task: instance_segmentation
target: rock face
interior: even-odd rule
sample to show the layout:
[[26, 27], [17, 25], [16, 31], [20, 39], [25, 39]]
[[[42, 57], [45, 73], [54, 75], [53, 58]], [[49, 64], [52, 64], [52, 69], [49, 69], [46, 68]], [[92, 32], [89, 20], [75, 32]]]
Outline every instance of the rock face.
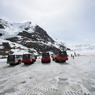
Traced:
[[[40, 27], [41, 26], [35, 25], [33, 26], [31, 22], [27, 22], [22, 24], [11, 24], [6, 21], [2, 20], [4, 21], [0, 21], [0, 23], [3, 27], [2, 26], [3, 30], [1, 28], [0, 33], [2, 37], [2, 30], [4, 34], [3, 35], [4, 38], [9, 41], [13, 43], [16, 43], [24, 46], [28, 48], [26, 49], [29, 49], [30, 53], [32, 48], [33, 49], [37, 51], [39, 53], [46, 51], [49, 51], [54, 52], [66, 49], [66, 47], [62, 44], [59, 43], [55, 41], [49, 36], [45, 30]], [[4, 30], [5, 25], [7, 28], [10, 28], [7, 30], [6, 28]], [[11, 31], [7, 31], [9, 30], [13, 30], [10, 32]], [[12, 32], [12, 36], [11, 34]], [[4, 36], [5, 34], [5, 38]], [[9, 49], [10, 51], [10, 48]]]
[[0, 46], [3, 48], [0, 48], [0, 55], [8, 55], [10, 51], [11, 54], [11, 48], [9, 43], [5, 42], [3, 42]]
[[[38, 53], [48, 51], [54, 52], [60, 50], [54, 46], [55, 41], [47, 34], [47, 32], [37, 25], [34, 29], [34, 32], [30, 33], [29, 33], [26, 31], [20, 32], [17, 37], [14, 37], [6, 39], [12, 41], [10, 42], [14, 42], [24, 45], [22, 46], [26, 46], [28, 48], [35, 48], [33, 49], [37, 50]], [[21, 38], [18, 37], [19, 35]]]
[[0, 24], [0, 29], [4, 29], [4, 26]]
[[39, 39], [42, 39], [42, 41], [54, 43], [54, 41], [47, 33], [47, 32], [37, 25], [35, 28], [35, 34], [34, 34], [36, 38], [36, 35], [39, 35]]
[[0, 37], [1, 36], [4, 34], [0, 33]]

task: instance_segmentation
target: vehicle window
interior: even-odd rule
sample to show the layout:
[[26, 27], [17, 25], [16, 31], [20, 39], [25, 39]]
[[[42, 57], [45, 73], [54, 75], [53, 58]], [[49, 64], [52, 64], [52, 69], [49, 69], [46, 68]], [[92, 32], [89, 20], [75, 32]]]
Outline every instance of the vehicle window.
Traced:
[[8, 61], [13, 60], [15, 59], [15, 55], [9, 55], [8, 57]]
[[62, 57], [67, 56], [67, 53], [66, 52], [62, 52], [58, 54]]
[[16, 58], [21, 58], [23, 56], [21, 55], [16, 55]]
[[42, 53], [42, 57], [49, 57], [50, 56], [49, 53]]
[[34, 54], [31, 54], [31, 57], [34, 57]]
[[24, 54], [23, 57], [23, 59], [29, 59], [30, 58], [30, 54]]

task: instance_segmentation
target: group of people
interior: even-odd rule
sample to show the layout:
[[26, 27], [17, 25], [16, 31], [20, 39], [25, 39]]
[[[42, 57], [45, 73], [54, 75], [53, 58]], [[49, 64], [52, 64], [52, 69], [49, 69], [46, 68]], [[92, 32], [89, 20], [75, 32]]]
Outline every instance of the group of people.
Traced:
[[75, 57], [80, 55], [78, 53], [77, 55], [75, 51], [73, 55], [72, 53], [71, 56], [74, 60], [74, 56]]

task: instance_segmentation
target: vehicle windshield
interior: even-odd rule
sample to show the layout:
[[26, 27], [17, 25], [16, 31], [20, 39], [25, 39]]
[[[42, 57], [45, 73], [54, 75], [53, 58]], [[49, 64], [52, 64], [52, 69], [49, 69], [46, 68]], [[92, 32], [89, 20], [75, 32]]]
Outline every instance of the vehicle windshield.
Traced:
[[68, 55], [67, 54], [64, 50], [64, 52], [60, 52], [59, 55], [59, 56], [63, 57]]
[[23, 57], [23, 59], [29, 59], [30, 58], [30, 54], [24, 54]]
[[7, 58], [8, 61], [15, 60], [15, 55], [8, 55], [8, 60]]
[[50, 56], [49, 53], [42, 53], [42, 57], [49, 57]]
[[22, 58], [22, 55], [16, 55], [16, 58]]

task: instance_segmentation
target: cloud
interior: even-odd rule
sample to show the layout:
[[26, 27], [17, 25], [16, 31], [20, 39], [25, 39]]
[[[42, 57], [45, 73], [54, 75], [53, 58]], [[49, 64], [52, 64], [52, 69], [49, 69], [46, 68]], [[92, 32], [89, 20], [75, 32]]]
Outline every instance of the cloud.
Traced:
[[2, 11], [0, 15], [2, 17], [7, 18], [14, 22], [21, 22], [29, 20], [33, 21], [37, 24], [38, 24], [46, 30], [50, 35], [50, 36], [65, 40], [72, 40], [72, 41], [76, 40], [81, 41], [87, 39], [94, 39], [94, 36], [92, 35], [95, 35], [94, 31], [95, 29], [94, 24], [95, 26], [95, 1], [93, 0], [15, 0], [17, 1], [11, 0], [0, 0], [0, 11]]

